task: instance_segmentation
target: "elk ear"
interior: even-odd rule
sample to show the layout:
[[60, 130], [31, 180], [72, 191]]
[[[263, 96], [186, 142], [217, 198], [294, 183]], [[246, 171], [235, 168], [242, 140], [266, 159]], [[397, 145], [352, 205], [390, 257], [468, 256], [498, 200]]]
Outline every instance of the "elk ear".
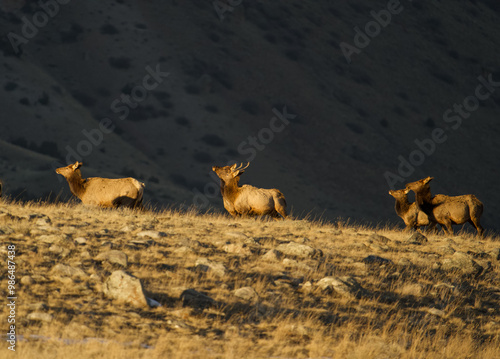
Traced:
[[404, 194], [408, 194], [410, 191], [410, 189], [408, 188], [406, 188], [403, 190]]
[[235, 178], [238, 176], [239, 176], [245, 172], [244, 170], [239, 170], [237, 171], [232, 173], [234, 179]]
[[74, 171], [78, 169], [82, 166], [82, 163], [77, 161], [77, 162], [74, 163], [76, 164], [73, 164], [72, 168]]
[[435, 178], [431, 177], [428, 177], [424, 179], [424, 183], [426, 184], [433, 180]]

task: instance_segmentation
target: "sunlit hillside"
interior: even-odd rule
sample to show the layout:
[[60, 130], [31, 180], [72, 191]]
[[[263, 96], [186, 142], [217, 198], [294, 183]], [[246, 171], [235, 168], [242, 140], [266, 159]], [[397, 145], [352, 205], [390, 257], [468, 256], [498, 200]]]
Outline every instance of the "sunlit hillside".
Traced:
[[[372, 228], [354, 223], [306, 220], [233, 219], [225, 215], [201, 215], [194, 212], [107, 210], [89, 208], [73, 203], [61, 205], [5, 202], [0, 205], [0, 259], [5, 265], [9, 257], [15, 262], [15, 307], [16, 353], [9, 353], [3, 340], [2, 357], [35, 358], [265, 358], [495, 358], [500, 351], [500, 243], [498, 237], [479, 238], [463, 233], [451, 238], [437, 234], [405, 233], [393, 228]], [[0, 287], [4, 297], [8, 287], [8, 268], [3, 264], [0, 268]], [[3, 304], [0, 311], [5, 335], [10, 308]], [[118, 287], [116, 277], [124, 279]]]

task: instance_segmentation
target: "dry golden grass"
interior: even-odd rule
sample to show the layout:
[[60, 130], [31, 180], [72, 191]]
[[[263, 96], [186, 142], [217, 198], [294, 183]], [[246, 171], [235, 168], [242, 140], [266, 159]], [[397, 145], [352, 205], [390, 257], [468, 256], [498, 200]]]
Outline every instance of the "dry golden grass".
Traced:
[[[5, 294], [7, 287], [6, 247], [8, 243], [16, 244], [17, 284], [16, 326], [19, 337], [15, 355], [22, 358], [224, 358], [495, 358], [500, 354], [500, 294], [498, 250], [498, 238], [492, 236], [482, 239], [463, 233], [451, 239], [437, 234], [427, 234], [428, 242], [420, 245], [406, 243], [409, 234], [396, 229], [302, 220], [271, 221], [258, 219], [233, 219], [223, 215], [204, 215], [166, 211], [101, 210], [73, 204], [51, 205], [40, 203], [2, 203], [0, 210], [0, 255], [3, 264], [0, 269], [0, 287]], [[123, 251], [128, 255], [128, 265], [124, 270], [142, 280], [147, 296], [162, 303], [158, 308], [137, 308], [115, 303], [102, 294], [102, 284], [111, 273], [122, 267], [93, 259], [100, 253], [111, 249]], [[353, 277], [364, 289], [360, 295], [346, 296], [335, 290], [322, 290], [317, 284], [323, 277]], [[290, 255], [267, 259], [262, 256], [281, 245], [290, 242], [304, 244], [321, 251], [303, 258]], [[464, 253], [483, 268], [480, 273], [468, 274], [460, 270], [443, 270], [443, 264], [455, 251]], [[59, 263], [82, 269], [87, 276], [80, 278], [56, 276], [50, 270]], [[224, 264], [225, 274], [201, 270], [195, 263], [200, 257]], [[181, 295], [188, 288], [205, 294], [213, 300], [210, 305], [186, 300]], [[258, 294], [258, 299], [246, 301], [234, 295], [234, 290], [251, 286]], [[51, 321], [29, 320], [28, 316], [32, 311], [52, 314]], [[139, 232], [146, 231], [165, 232], [163, 237], [152, 239], [138, 237]], [[370, 254], [392, 261], [385, 263], [364, 263]], [[2, 306], [1, 326], [7, 331], [7, 306]], [[85, 237], [86, 244], [78, 244], [75, 239]], [[5, 340], [1, 353], [8, 352]]]

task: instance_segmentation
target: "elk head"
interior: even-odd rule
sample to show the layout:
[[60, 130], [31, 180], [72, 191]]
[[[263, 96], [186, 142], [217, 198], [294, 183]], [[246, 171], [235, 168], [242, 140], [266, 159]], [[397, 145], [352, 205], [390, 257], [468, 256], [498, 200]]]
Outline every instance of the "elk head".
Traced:
[[227, 182], [228, 184], [231, 180], [236, 179], [236, 181], [239, 181], [239, 176], [244, 173], [244, 171], [250, 164], [249, 162], [244, 168], [242, 163], [238, 166], [235, 164], [231, 166], [217, 167], [219, 166], [213, 166], [212, 169], [222, 181], [227, 184]]
[[390, 190], [389, 193], [392, 196], [397, 199], [402, 198], [407, 195], [410, 191], [410, 189], [406, 188], [405, 189], [395, 190]]
[[64, 176], [65, 177], [69, 177], [75, 172], [79, 170], [79, 169], [82, 165], [82, 163], [77, 161], [73, 164], [69, 165], [65, 167], [61, 167], [56, 169], [56, 173]]

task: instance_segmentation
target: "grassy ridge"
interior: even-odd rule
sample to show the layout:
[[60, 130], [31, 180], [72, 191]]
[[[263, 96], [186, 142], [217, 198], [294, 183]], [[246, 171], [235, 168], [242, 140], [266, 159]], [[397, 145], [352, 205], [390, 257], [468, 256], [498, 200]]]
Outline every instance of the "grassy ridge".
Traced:
[[[250, 219], [235, 220], [226, 216], [160, 211], [103, 210], [69, 204], [49, 205], [41, 203], [3, 203], [0, 210], [0, 253], [2, 263], [6, 263], [8, 242], [16, 245], [17, 334], [22, 335], [17, 346], [18, 357], [61, 358], [77, 354], [82, 358], [267, 358], [494, 358], [500, 350], [499, 238], [491, 237], [481, 239], [465, 234], [453, 238], [432, 234], [424, 238], [389, 228], [376, 229], [343, 223], [325, 223], [302, 220], [271, 221]], [[162, 307], [134, 307], [112, 301], [103, 294], [103, 284], [113, 271], [121, 269], [141, 279], [147, 297], [160, 302]], [[124, 266], [97, 257], [112, 251], [124, 252], [128, 259]], [[3, 264], [0, 270], [0, 288], [7, 289], [7, 267]], [[72, 267], [81, 274], [62, 273], [58, 264]], [[2, 305], [2, 318], [7, 318], [7, 307]], [[1, 320], [6, 332], [7, 320]]]

